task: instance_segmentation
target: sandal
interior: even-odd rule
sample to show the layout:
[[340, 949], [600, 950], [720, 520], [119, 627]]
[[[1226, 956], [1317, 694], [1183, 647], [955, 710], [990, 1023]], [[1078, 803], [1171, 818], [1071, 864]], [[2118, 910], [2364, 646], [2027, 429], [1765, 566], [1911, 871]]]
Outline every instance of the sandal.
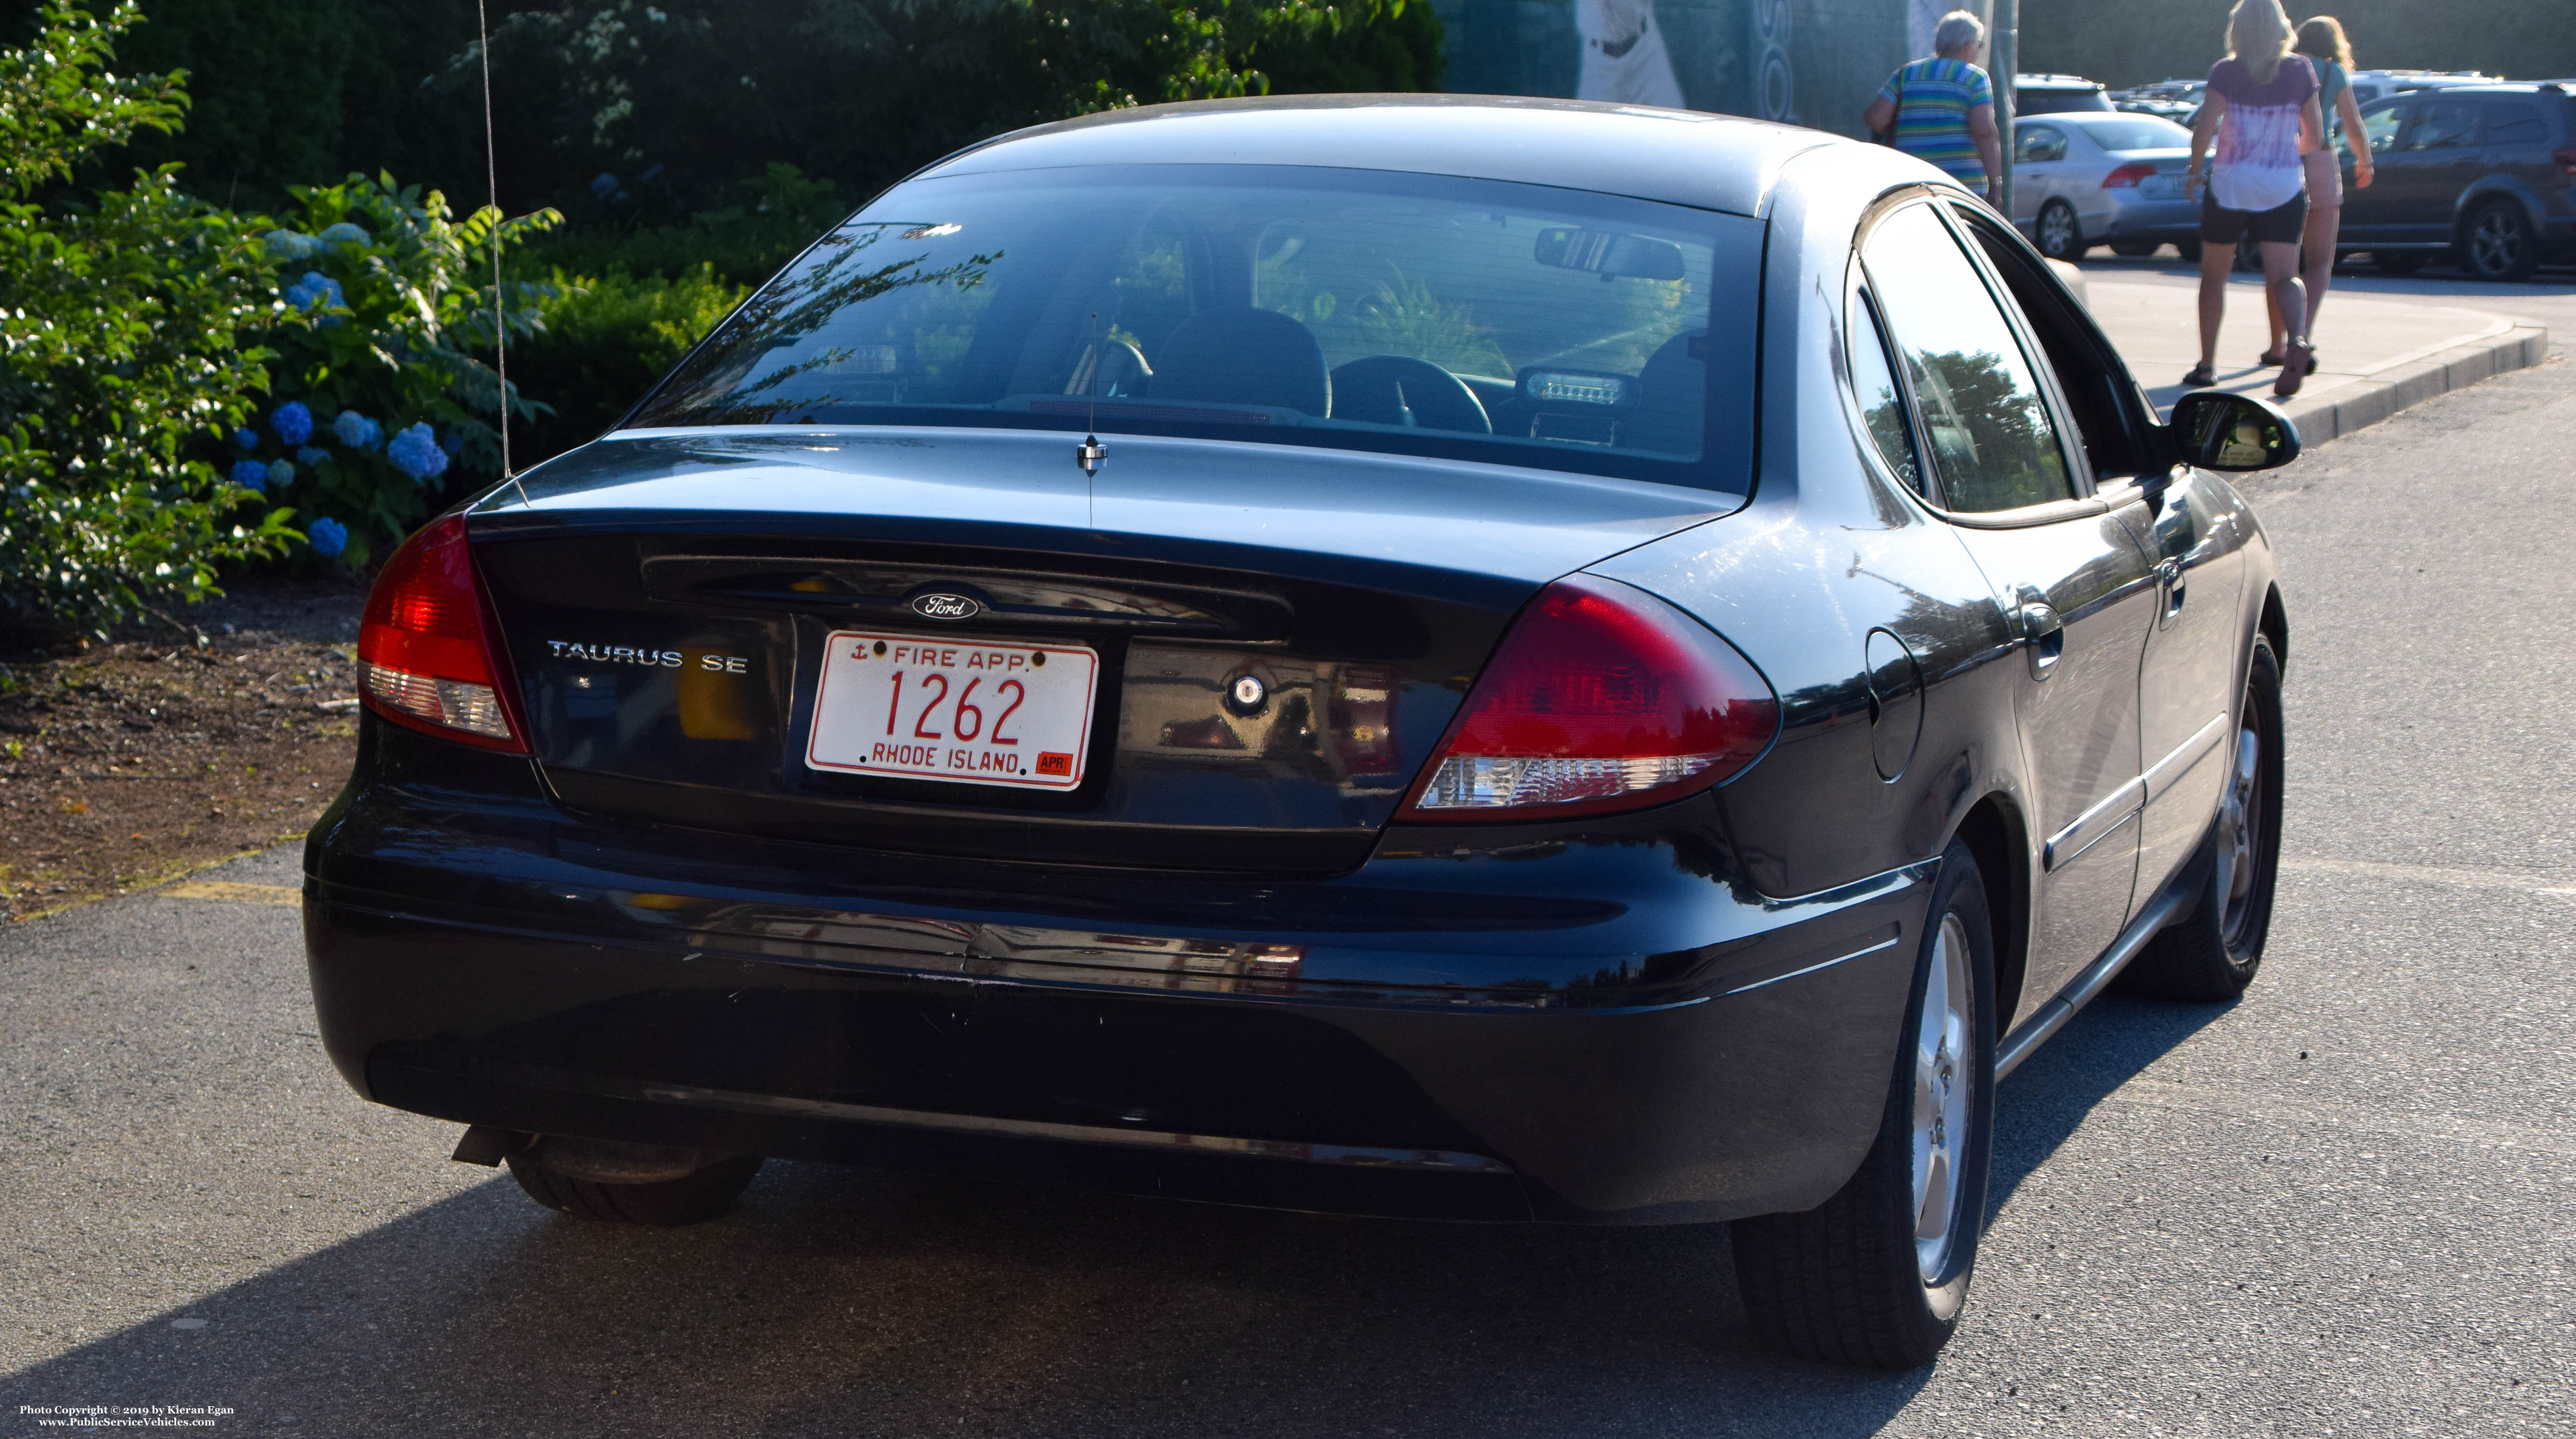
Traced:
[[2215, 383], [2214, 369], [2211, 364], [2205, 362], [2198, 365], [2185, 375], [2181, 382], [2185, 387], [2192, 388], [2208, 387]]
[[2298, 393], [2305, 378], [2313, 367], [2313, 350], [2309, 344], [2294, 342], [2286, 347], [2287, 351], [2280, 376], [2275, 385], [2274, 395], [2281, 398], [2291, 397]]
[[2258, 367], [2278, 367], [2285, 363], [2284, 356], [2277, 350], [2267, 350], [2258, 357], [2257, 363]]

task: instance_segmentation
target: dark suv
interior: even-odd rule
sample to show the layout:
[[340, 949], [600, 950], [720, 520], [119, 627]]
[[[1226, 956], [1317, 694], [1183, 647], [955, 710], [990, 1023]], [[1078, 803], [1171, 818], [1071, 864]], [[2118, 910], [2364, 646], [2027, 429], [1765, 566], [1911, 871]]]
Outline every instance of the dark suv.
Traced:
[[2446, 253], [2473, 276], [2498, 281], [2524, 281], [2543, 263], [2576, 262], [2576, 100], [2558, 84], [2498, 84], [2404, 93], [2363, 107], [2361, 121], [2378, 170], [2371, 188], [2355, 188], [2350, 148], [2340, 134], [2345, 195], [2338, 252], [2367, 251], [2382, 269], [2405, 274]]

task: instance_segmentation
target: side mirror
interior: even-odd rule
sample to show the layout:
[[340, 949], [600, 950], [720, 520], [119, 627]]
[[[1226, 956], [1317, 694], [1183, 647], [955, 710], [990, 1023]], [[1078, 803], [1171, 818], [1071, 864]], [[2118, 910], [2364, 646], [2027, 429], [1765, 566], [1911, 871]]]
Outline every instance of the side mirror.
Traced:
[[1599, 273], [1605, 281], [1618, 277], [1665, 281], [1683, 279], [1685, 272], [1684, 258], [1677, 244], [1642, 236], [1610, 232], [1559, 228], [1540, 231], [1535, 240], [1533, 258], [1540, 265]]
[[2276, 468], [2294, 461], [2302, 450], [2295, 424], [2275, 406], [2255, 397], [2222, 390], [2202, 390], [2188, 393], [2175, 403], [2168, 426], [2184, 461], [2211, 470], [2239, 472]]

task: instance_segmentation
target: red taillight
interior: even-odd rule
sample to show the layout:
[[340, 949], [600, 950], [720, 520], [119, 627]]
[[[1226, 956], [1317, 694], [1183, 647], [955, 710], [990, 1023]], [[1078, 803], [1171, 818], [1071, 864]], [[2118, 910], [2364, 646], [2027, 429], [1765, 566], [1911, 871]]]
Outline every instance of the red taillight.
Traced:
[[2114, 188], [2135, 187], [2159, 173], [2154, 165], [2147, 163], [2130, 163], [2118, 167], [2107, 174], [2101, 183], [2101, 188]]
[[1764, 752], [1778, 728], [1778, 699], [1760, 673], [1724, 640], [1692, 619], [1642, 591], [1618, 582], [1578, 575], [1553, 584], [1520, 616], [1477, 681], [1409, 806], [1408, 818], [1432, 820], [1531, 819], [1668, 802], [1737, 773]]
[[2576, 145], [2561, 146], [2552, 152], [2552, 159], [2562, 170], [2565, 175], [2576, 178]]
[[527, 754], [520, 727], [515, 725], [471, 563], [463, 517], [449, 514], [418, 531], [387, 561], [370, 593], [360, 631], [358, 650], [362, 697], [372, 710], [389, 720], [457, 741]]

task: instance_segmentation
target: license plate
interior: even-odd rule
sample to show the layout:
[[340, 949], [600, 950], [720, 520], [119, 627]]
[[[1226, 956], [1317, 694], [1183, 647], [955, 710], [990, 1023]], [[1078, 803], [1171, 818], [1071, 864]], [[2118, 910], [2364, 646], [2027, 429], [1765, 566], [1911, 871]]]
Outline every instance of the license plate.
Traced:
[[2180, 193], [2181, 186], [2178, 177], [2159, 175], [2143, 180], [2139, 187], [2141, 195], [2159, 197], [2172, 196]]
[[840, 631], [828, 636], [806, 763], [813, 769], [955, 783], [1066, 790], [1081, 784], [1091, 727], [1098, 658], [1089, 648], [975, 643], [899, 634]]

